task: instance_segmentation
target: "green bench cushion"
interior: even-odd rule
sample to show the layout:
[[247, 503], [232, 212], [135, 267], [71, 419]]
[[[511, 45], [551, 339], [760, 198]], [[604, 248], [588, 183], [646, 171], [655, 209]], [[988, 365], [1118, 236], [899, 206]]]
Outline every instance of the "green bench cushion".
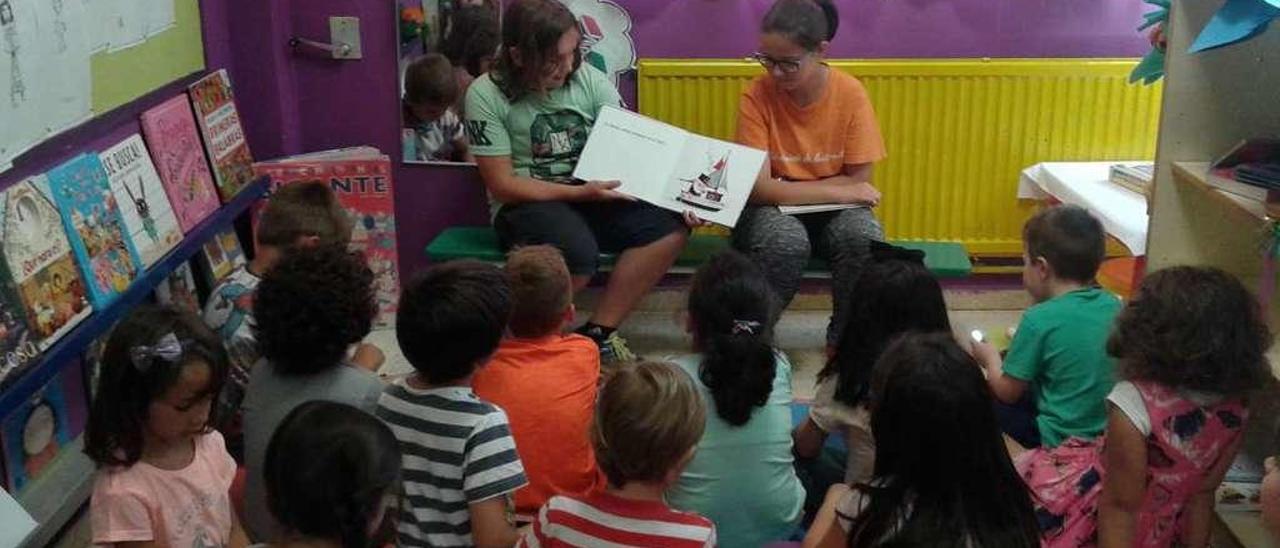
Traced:
[[[496, 234], [490, 227], [452, 227], [443, 231], [427, 245], [426, 253], [433, 263], [467, 258], [490, 262], [503, 262], [506, 255], [501, 251]], [[972, 272], [972, 265], [968, 254], [963, 245], [949, 242], [934, 242], [894, 241], [894, 245], [924, 251], [926, 266], [936, 275], [943, 278], [966, 277]], [[693, 235], [675, 264], [674, 271], [692, 271], [702, 264], [711, 256], [731, 246], [727, 238], [713, 235]], [[818, 274], [826, 271], [826, 262], [815, 258], [807, 267], [811, 274]], [[614, 263], [616, 255], [601, 254], [601, 266], [607, 268]]]

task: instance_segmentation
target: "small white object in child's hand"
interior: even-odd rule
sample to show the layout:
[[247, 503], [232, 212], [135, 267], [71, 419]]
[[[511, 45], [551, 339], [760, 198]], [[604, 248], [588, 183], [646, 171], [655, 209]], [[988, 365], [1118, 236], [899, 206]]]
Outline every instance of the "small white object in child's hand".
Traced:
[[980, 343], [985, 342], [985, 335], [983, 331], [979, 329], [975, 329], [970, 332], [970, 336], [973, 342]]

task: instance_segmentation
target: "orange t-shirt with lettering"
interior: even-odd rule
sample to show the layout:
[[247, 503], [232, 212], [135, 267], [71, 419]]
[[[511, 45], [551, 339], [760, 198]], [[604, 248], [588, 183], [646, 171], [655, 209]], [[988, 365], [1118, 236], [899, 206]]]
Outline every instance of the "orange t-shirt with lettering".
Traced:
[[793, 181], [816, 180], [843, 174], [845, 165], [871, 163], [885, 159], [886, 151], [872, 104], [862, 83], [852, 76], [836, 69], [829, 69], [828, 78], [822, 97], [814, 103], [803, 108], [797, 107], [767, 75], [756, 78], [740, 99], [736, 140], [741, 144], [768, 151], [773, 176]]
[[581, 497], [605, 488], [605, 479], [598, 469], [590, 441], [589, 430], [593, 419], [600, 374], [599, 350], [595, 342], [581, 335], [561, 335], [557, 334], [538, 339], [522, 339], [509, 337], [503, 340], [490, 362], [478, 371], [473, 381], [473, 390], [482, 399], [496, 404], [506, 412], [513, 437], [529, 483], [514, 494], [517, 513], [533, 515], [554, 495]]

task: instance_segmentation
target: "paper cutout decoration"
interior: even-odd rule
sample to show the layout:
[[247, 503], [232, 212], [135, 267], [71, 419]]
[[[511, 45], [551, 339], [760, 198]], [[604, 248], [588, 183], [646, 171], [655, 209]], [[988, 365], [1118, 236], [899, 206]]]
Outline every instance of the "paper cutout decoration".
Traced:
[[[1158, 45], [1153, 45], [1152, 49], [1131, 72], [1129, 79], [1130, 83], [1142, 81], [1144, 85], [1149, 85], [1161, 79], [1164, 73], [1165, 50]], [[1143, 0], [1147, 3], [1157, 7], [1157, 10], [1144, 14], [1144, 23], [1138, 27], [1137, 31], [1144, 31], [1158, 25], [1164, 25], [1168, 20], [1170, 4], [1170, 0]]]
[[1247, 40], [1264, 32], [1274, 18], [1280, 15], [1280, 0], [1228, 0], [1212, 18], [1193, 43], [1189, 51], [1196, 53], [1221, 47]]
[[630, 34], [632, 23], [629, 13], [621, 6], [612, 0], [560, 0], [578, 19], [583, 38], [583, 63], [592, 65], [606, 74], [617, 87], [620, 74], [636, 69], [636, 52], [634, 42]]

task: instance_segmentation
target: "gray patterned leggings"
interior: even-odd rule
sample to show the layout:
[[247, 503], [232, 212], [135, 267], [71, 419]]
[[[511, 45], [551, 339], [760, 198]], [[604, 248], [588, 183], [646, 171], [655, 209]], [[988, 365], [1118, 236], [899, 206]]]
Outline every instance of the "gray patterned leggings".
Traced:
[[732, 239], [734, 247], [749, 256], [761, 266], [775, 291], [780, 311], [788, 305], [798, 290], [804, 269], [812, 254], [827, 261], [832, 274], [833, 315], [828, 325], [827, 345], [834, 347], [847, 321], [846, 307], [859, 275], [869, 257], [869, 241], [884, 239], [883, 230], [871, 209], [861, 208], [792, 216], [781, 213], [776, 206], [747, 206], [733, 232]]

